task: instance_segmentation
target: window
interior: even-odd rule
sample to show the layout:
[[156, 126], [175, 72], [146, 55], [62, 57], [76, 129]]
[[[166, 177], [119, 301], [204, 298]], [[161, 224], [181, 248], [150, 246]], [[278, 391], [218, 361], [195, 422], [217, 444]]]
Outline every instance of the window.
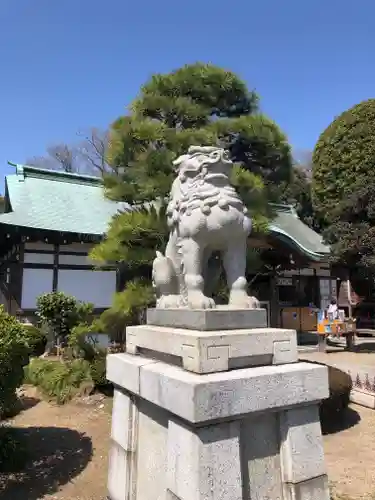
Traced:
[[278, 287], [279, 301], [280, 305], [288, 306], [309, 307], [310, 305], [319, 306], [319, 296], [318, 283], [316, 277], [312, 276], [294, 276], [292, 286], [286, 286], [283, 285]]

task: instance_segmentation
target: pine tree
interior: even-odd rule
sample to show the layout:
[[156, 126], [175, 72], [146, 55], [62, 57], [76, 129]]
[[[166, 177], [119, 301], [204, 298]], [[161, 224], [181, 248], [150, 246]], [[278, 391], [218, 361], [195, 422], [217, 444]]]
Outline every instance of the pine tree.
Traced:
[[167, 234], [164, 213], [166, 199], [174, 176], [171, 164], [175, 158], [186, 151], [190, 145], [218, 145], [228, 149], [235, 164], [232, 180], [248, 207], [256, 230], [265, 231], [271, 214], [268, 201], [277, 201], [278, 192], [276, 185], [290, 181], [292, 169], [290, 149], [287, 139], [274, 122], [259, 112], [259, 98], [255, 92], [248, 89], [245, 83], [236, 74], [210, 64], [197, 63], [185, 66], [168, 74], [155, 74], [141, 89], [139, 95], [130, 106], [128, 113], [116, 120], [111, 127], [108, 161], [120, 175], [105, 176], [105, 193], [110, 199], [127, 202], [138, 209], [134, 211], [125, 211], [113, 218], [106, 239], [92, 252], [96, 260], [122, 262], [133, 269], [151, 263], [157, 248], [163, 250]]

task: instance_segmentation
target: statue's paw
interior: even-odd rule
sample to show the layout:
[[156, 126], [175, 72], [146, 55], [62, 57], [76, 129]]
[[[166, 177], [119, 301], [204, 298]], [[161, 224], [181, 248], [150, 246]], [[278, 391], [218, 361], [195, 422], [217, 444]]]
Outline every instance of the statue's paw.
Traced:
[[211, 309], [216, 307], [216, 305], [213, 299], [205, 296], [203, 293], [199, 292], [189, 292], [188, 295], [188, 307], [192, 309]]
[[235, 307], [242, 309], [260, 309], [260, 303], [257, 298], [252, 296], [248, 296], [246, 292], [242, 291], [234, 291], [230, 294], [229, 305]]
[[182, 306], [182, 299], [180, 295], [164, 295], [166, 296], [162, 296], [157, 300], [156, 307], [159, 308], [178, 308]]
[[260, 309], [261, 307], [259, 300], [256, 297], [252, 296], [248, 296], [248, 308], [253, 309]]

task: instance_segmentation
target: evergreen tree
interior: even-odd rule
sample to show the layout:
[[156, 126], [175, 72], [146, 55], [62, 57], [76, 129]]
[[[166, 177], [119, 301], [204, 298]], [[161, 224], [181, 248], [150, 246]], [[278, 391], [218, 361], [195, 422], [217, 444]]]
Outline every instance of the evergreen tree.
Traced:
[[325, 239], [332, 247], [332, 260], [344, 273], [345, 278], [350, 277], [357, 292], [361, 295], [374, 295], [375, 285], [375, 173], [374, 169], [375, 147], [375, 99], [369, 99], [354, 106], [337, 117], [320, 136], [313, 153], [313, 176], [312, 191], [314, 208], [323, 221]]
[[175, 158], [186, 151], [190, 145], [218, 145], [228, 149], [235, 164], [232, 180], [249, 208], [256, 230], [265, 231], [271, 214], [267, 201], [278, 201], [279, 192], [276, 185], [290, 182], [292, 169], [290, 149], [287, 139], [274, 122], [259, 112], [257, 93], [249, 90], [244, 82], [233, 73], [210, 64], [197, 63], [185, 66], [168, 74], [155, 74], [141, 89], [139, 95], [131, 105], [128, 113], [116, 120], [111, 127], [108, 160], [119, 174], [105, 177], [106, 194], [111, 199], [125, 202], [138, 207], [136, 211], [125, 211], [113, 218], [106, 238], [92, 253], [97, 260], [123, 262], [129, 267], [136, 267], [151, 263], [157, 249], [163, 249], [167, 232], [164, 214], [165, 202], [174, 177], [172, 163]]

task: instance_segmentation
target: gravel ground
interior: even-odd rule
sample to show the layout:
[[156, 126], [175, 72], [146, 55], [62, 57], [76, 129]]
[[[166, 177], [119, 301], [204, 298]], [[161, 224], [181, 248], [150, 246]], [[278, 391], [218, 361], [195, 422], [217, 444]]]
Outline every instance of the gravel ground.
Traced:
[[40, 400], [34, 388], [26, 388], [24, 398], [27, 409], [21, 413], [12, 421], [12, 425], [24, 431], [32, 455], [27, 467], [22, 473], [14, 475], [0, 475], [0, 500], [102, 500], [106, 497], [107, 457], [109, 444], [110, 418], [107, 401], [102, 398], [92, 398], [89, 405], [87, 400], [79, 404], [72, 403], [64, 406], [56, 406]]
[[357, 374], [362, 378], [368, 375], [371, 382], [374, 382], [375, 374], [375, 339], [367, 340], [360, 339], [355, 347], [353, 352], [346, 351], [342, 349], [331, 346], [326, 353], [304, 351], [300, 351], [299, 356], [300, 360], [306, 360], [319, 362], [336, 367], [350, 373], [354, 379]]
[[375, 493], [375, 462], [374, 458], [375, 440], [375, 411], [352, 404], [347, 411], [343, 422], [338, 422], [336, 428], [331, 433], [324, 436], [325, 457], [330, 481], [334, 484], [338, 493], [345, 494], [354, 500], [375, 498], [370, 495]]

